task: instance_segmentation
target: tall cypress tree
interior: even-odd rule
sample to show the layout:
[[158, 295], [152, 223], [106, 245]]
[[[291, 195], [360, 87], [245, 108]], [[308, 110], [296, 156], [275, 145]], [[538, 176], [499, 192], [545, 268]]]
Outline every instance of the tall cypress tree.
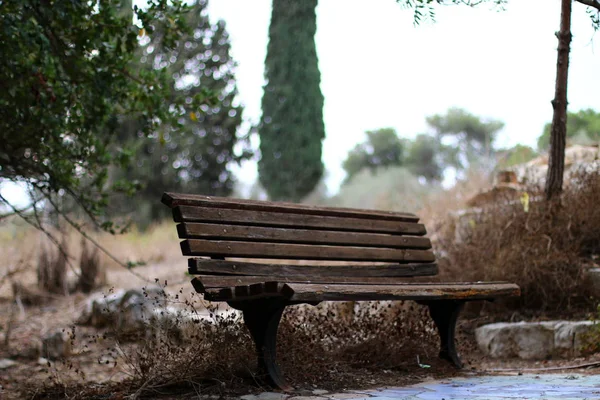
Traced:
[[273, 0], [268, 49], [265, 64], [266, 83], [262, 100], [262, 115], [259, 127], [261, 158], [258, 165], [260, 182], [265, 188], [271, 199], [299, 201], [313, 190], [323, 175], [324, 166], [321, 160], [322, 144], [325, 134], [323, 119], [323, 96], [320, 89], [320, 74], [314, 38], [316, 30], [316, 17], [315, 10], [318, 0]]

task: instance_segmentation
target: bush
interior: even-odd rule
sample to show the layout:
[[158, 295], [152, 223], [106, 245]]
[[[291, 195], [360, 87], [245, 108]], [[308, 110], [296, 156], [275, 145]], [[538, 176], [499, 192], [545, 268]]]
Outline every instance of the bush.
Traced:
[[[163, 291], [145, 290], [144, 295], [154, 311], [146, 313], [147, 320], [137, 332], [119, 330], [118, 326], [103, 333], [95, 334], [92, 338], [73, 329], [73, 348], [84, 348], [98, 355], [98, 361], [115, 375], [117, 366], [127, 377], [122, 382], [100, 386], [82, 384], [77, 377], [67, 379], [74, 368], [70, 360], [53, 364], [50, 384], [40, 392], [36, 385], [29, 389], [38, 393], [31, 398], [48, 398], [55, 393], [68, 393], [70, 398], [88, 398], [105, 394], [149, 398], [162, 394], [181, 392], [235, 394], [247, 392], [251, 388], [264, 391], [265, 387], [257, 389], [256, 360], [254, 344], [239, 312], [202, 301], [198, 295], [192, 294], [185, 300], [183, 290], [175, 294], [169, 294]], [[328, 302], [315, 307], [303, 305], [286, 308], [278, 333], [278, 358], [287, 378], [294, 387], [311, 391], [316, 387], [331, 390], [372, 385], [374, 377], [380, 382], [386, 377], [397, 384], [399, 375], [385, 375], [396, 371], [405, 382], [419, 376], [452, 372], [454, 368], [438, 359], [438, 337], [426, 307], [418, 306], [411, 302], [384, 302], [336, 303]], [[417, 363], [417, 357], [422, 363], [432, 365], [431, 369]], [[119, 320], [118, 313], [112, 320]]]
[[[326, 303], [317, 307], [305, 306], [287, 307], [280, 325], [278, 336], [278, 360], [291, 384], [296, 387], [310, 387], [314, 384], [332, 390], [348, 383], [342, 376], [353, 368], [382, 369], [406, 368], [416, 364], [417, 357], [428, 362], [437, 360], [438, 344], [437, 334], [425, 307], [396, 302], [362, 302], [355, 305], [351, 303]], [[199, 389], [208, 385], [220, 390], [247, 389], [248, 384], [253, 386], [258, 382], [255, 376], [256, 360], [253, 342], [240, 313], [220, 311], [216, 304], [209, 305], [206, 313], [197, 313], [198, 304], [187, 300], [181, 313], [167, 323], [153, 322], [154, 333], [151, 340], [136, 340], [136, 345], [125, 351], [126, 369], [132, 378], [129, 382], [132, 392], [149, 394], [165, 387], [195, 386]]]
[[515, 282], [521, 287], [522, 295], [517, 306], [537, 314], [541, 312], [564, 314], [566, 310], [582, 310], [590, 305], [592, 294], [591, 287], [587, 281], [586, 271], [593, 264], [593, 260], [600, 252], [600, 208], [597, 203], [600, 196], [600, 172], [583, 172], [578, 174], [558, 201], [546, 202], [540, 188], [532, 187], [525, 191], [530, 201], [516, 202], [508, 198], [499, 198], [488, 207], [465, 214], [457, 222], [448, 224], [457, 228], [440, 233], [437, 238], [436, 251], [439, 256], [440, 278], [446, 280], [475, 281], [482, 280]]

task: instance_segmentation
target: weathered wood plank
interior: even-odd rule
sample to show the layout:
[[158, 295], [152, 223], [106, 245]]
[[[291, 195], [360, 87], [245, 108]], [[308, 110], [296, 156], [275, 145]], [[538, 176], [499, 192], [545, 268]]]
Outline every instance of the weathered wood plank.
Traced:
[[[434, 283], [430, 284], [416, 283], [409, 283], [397, 285], [333, 285], [289, 283], [284, 284], [280, 291], [281, 296], [285, 297], [287, 301], [296, 302], [345, 301], [403, 300], [431, 301], [438, 300], [482, 300], [503, 297], [520, 296], [520, 290], [517, 285], [508, 283], [478, 283]], [[216, 289], [206, 289], [206, 299], [213, 301], [244, 301], [253, 300], [253, 296], [233, 296], [232, 288]]]
[[215, 222], [225, 224], [237, 224], [255, 226], [289, 227], [296, 228], [323, 229], [357, 232], [388, 233], [421, 236], [426, 235], [426, 230], [423, 224], [393, 221], [353, 218], [294, 214], [244, 210], [224, 209], [205, 207], [178, 206], [173, 209], [173, 217], [175, 222]]
[[196, 206], [258, 211], [263, 211], [283, 213], [292, 213], [308, 215], [341, 217], [362, 218], [395, 221], [418, 222], [419, 218], [415, 215], [411, 213], [406, 213], [386, 211], [346, 208], [324, 207], [282, 202], [270, 202], [205, 196], [189, 194], [169, 193], [164, 193], [162, 199], [162, 203], [172, 208], [179, 206]]
[[[199, 293], [203, 293], [205, 289], [222, 288], [240, 286], [246, 286], [271, 281], [281, 283], [301, 283], [324, 284], [345, 284], [368, 285], [398, 285], [407, 283], [405, 278], [375, 277], [349, 277], [345, 276], [335, 277], [328, 277], [296, 276], [233, 276], [203, 275], [198, 275], [193, 279], [198, 283], [193, 283], [194, 287], [201, 287]], [[403, 282], [399, 279], [405, 279]]]
[[274, 282], [264, 282], [266, 283], [261, 283], [243, 286], [239, 286], [220, 289], [205, 289], [204, 294], [205, 299], [211, 301], [219, 301], [216, 296], [228, 299], [225, 301], [244, 301], [250, 299], [254, 300], [262, 298], [271, 297], [289, 298], [293, 293], [289, 287], [282, 283]]
[[370, 247], [381, 247], [427, 249], [431, 249], [431, 243], [429, 239], [424, 237], [402, 236], [385, 234], [330, 231], [300, 229], [217, 224], [207, 223], [182, 223], [177, 225], [177, 230], [180, 238], [223, 239], [233, 239], [243, 241], [282, 243], [344, 245], [356, 245]]
[[507, 283], [442, 283], [430, 285], [415, 284], [395, 285], [347, 285], [299, 284], [293, 283], [287, 285], [295, 292], [289, 299], [295, 301], [311, 301], [362, 300], [403, 300], [437, 300], [450, 299], [463, 300], [488, 299], [509, 296], [517, 296], [521, 293], [518, 285]]
[[413, 264], [356, 265], [295, 265], [258, 263], [190, 258], [188, 262], [188, 270], [190, 274], [212, 275], [271, 276], [284, 276], [296, 279], [302, 278], [315, 279], [330, 279], [334, 278], [361, 279], [369, 277], [399, 277], [432, 276], [438, 273], [437, 265], [433, 263]]
[[223, 241], [194, 239], [190, 239], [180, 242], [183, 255], [190, 256], [245, 257], [271, 259], [333, 260], [346, 261], [381, 261], [405, 263], [418, 262], [428, 263], [436, 261], [433, 252], [424, 250], [412, 250], [381, 248], [367, 248], [343, 246], [306, 245], [298, 244], [251, 243], [247, 242]]

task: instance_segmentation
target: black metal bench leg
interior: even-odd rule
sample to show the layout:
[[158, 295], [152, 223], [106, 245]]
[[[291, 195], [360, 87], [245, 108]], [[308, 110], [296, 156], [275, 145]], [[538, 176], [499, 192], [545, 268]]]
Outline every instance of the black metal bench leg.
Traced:
[[277, 332], [282, 314], [286, 305], [277, 301], [256, 301], [250, 306], [244, 307], [243, 312], [244, 321], [250, 332], [255, 342], [258, 359], [258, 364], [259, 374], [266, 376], [267, 383], [282, 390], [287, 391], [293, 389], [286, 381], [281, 373], [276, 361], [276, 346]]
[[428, 303], [429, 311], [438, 331], [440, 339], [440, 350], [439, 357], [450, 362], [458, 368], [462, 368], [463, 365], [457, 353], [455, 345], [455, 330], [458, 317], [464, 305], [464, 301], [458, 301], [448, 300], [446, 301], [436, 301]]

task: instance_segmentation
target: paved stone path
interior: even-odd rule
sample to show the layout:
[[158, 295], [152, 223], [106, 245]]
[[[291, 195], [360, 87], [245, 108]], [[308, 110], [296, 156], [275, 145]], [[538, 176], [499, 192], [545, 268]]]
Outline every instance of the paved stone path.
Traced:
[[412, 386], [400, 388], [391, 388], [373, 391], [366, 391], [362, 396], [352, 397], [353, 400], [363, 399], [378, 400], [400, 399], [411, 400], [482, 400], [519, 399], [543, 399], [552, 400], [556, 399], [567, 400], [600, 399], [600, 375], [569, 375], [545, 374], [543, 375], [500, 376], [470, 377], [456, 378], [433, 382], [428, 382]]
[[263, 393], [259, 395], [251, 395], [243, 396], [242, 400], [383, 400], [501, 400], [505, 399], [518, 400], [542, 399], [547, 400], [600, 400], [600, 375], [562, 374], [543, 374], [539, 375], [527, 374], [518, 376], [480, 376], [451, 378], [437, 381], [431, 381], [411, 386], [360, 391], [360, 390], [334, 394], [319, 390], [315, 390], [310, 396], [291, 396], [280, 393]]

